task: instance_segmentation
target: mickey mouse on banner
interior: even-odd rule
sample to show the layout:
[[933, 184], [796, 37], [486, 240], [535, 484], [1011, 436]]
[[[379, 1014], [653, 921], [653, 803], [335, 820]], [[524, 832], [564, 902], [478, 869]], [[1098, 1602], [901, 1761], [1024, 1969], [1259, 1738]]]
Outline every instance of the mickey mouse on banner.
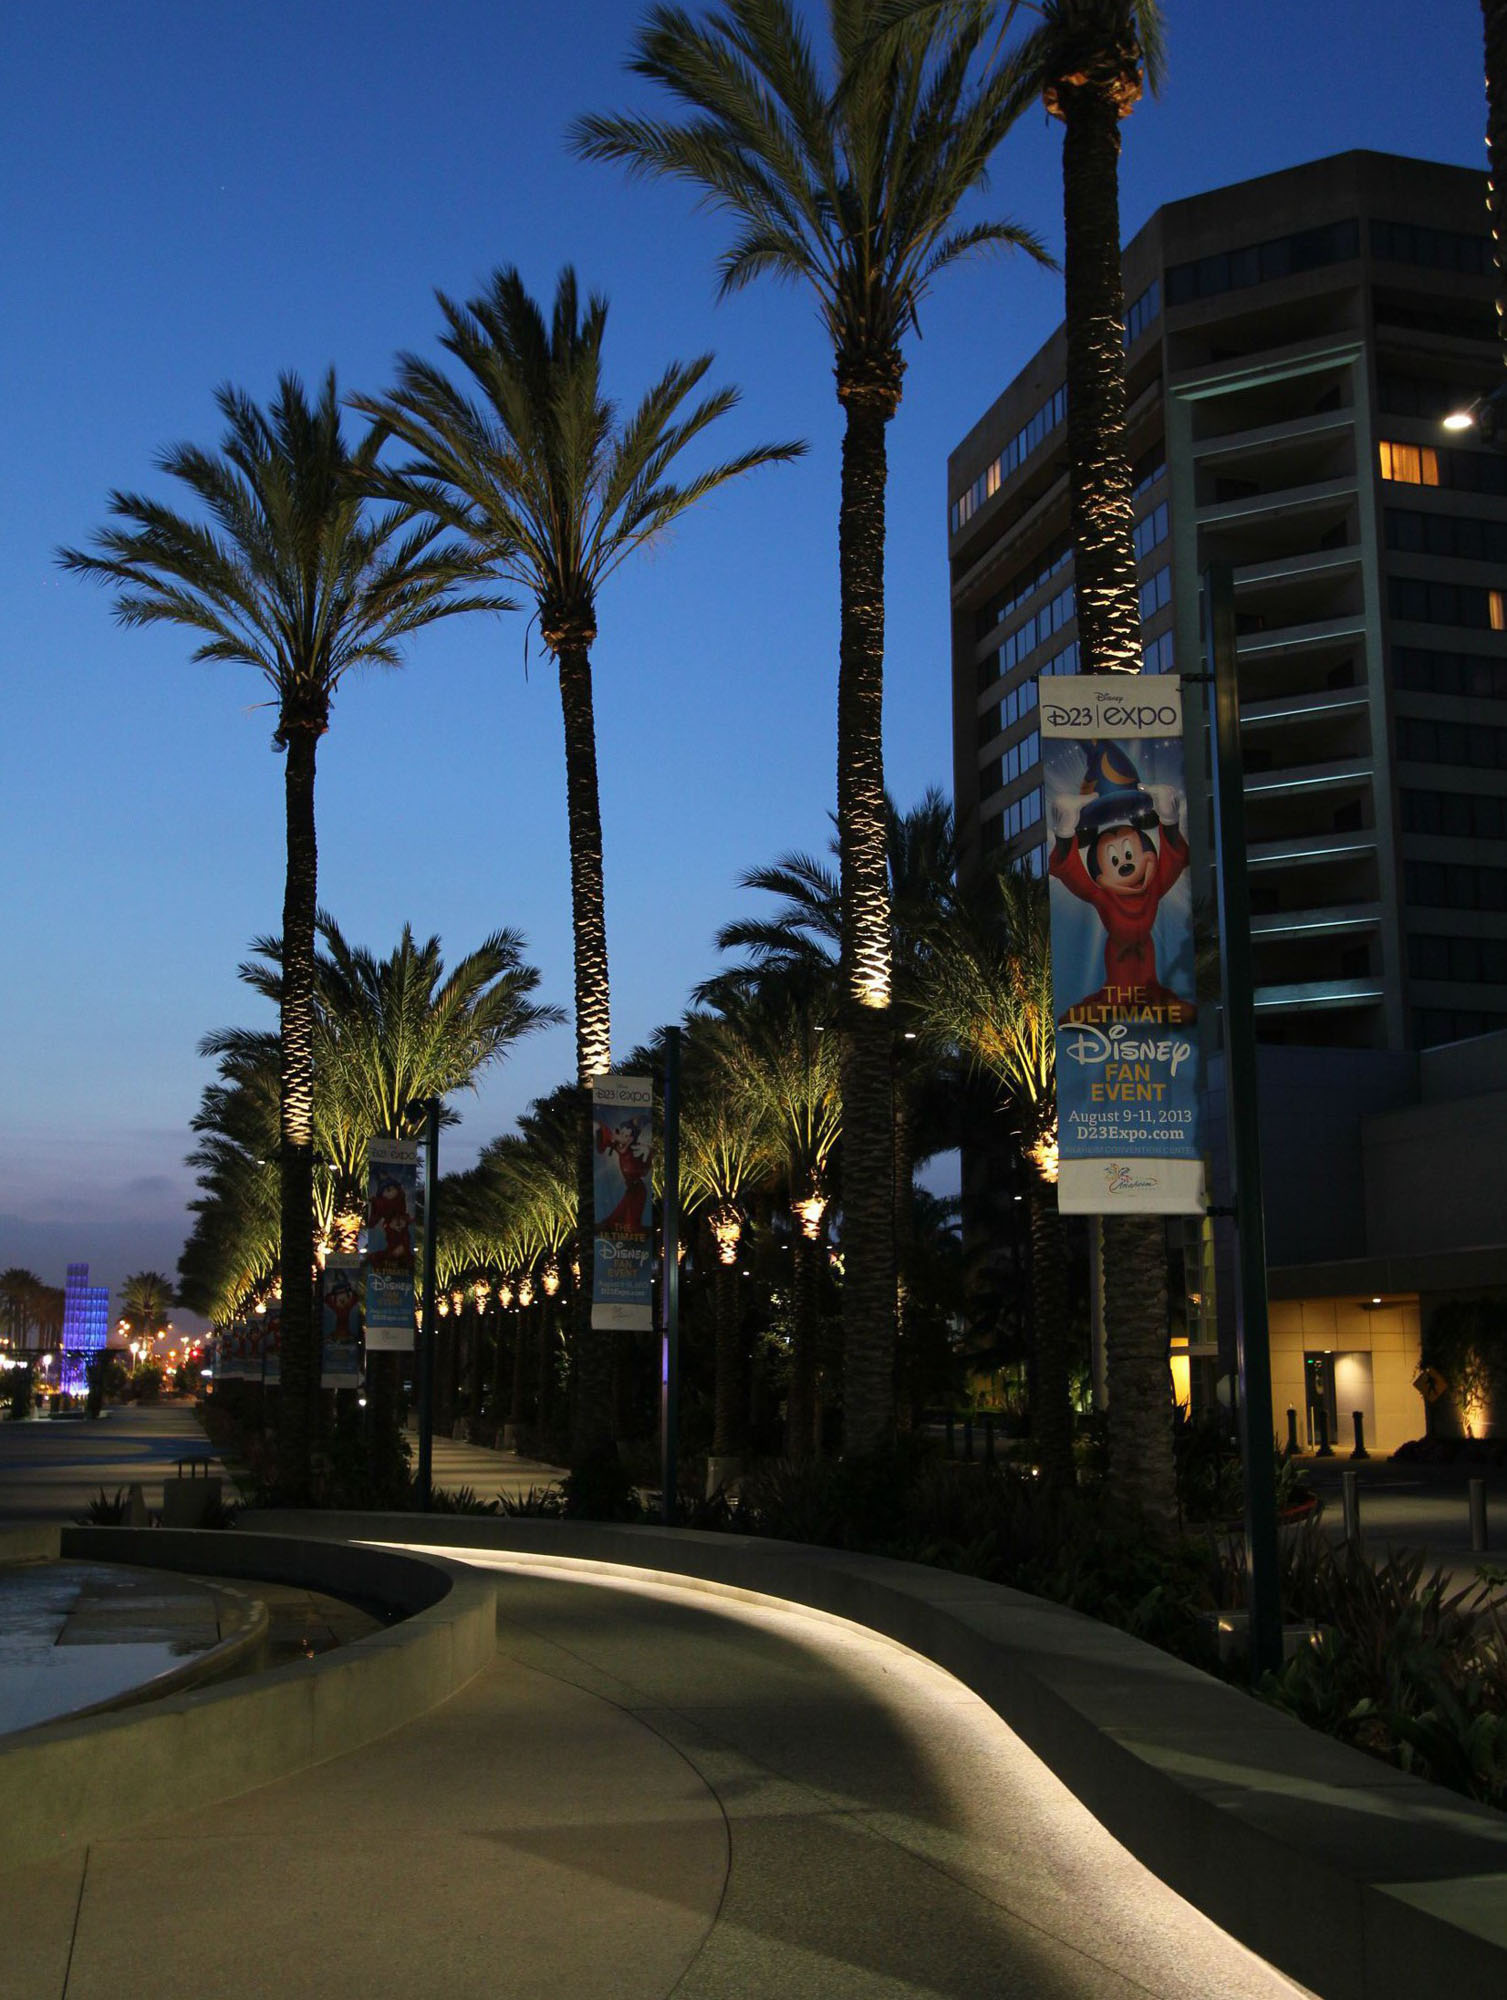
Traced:
[[1136, 766], [1122, 744], [1096, 740], [1085, 744], [1086, 772], [1078, 797], [1055, 795], [1050, 803], [1054, 844], [1048, 867], [1053, 878], [1096, 911], [1105, 933], [1104, 986], [1069, 1008], [1061, 1024], [1132, 1011], [1172, 1025], [1196, 1019], [1195, 1003], [1163, 984], [1158, 975], [1153, 931], [1161, 902], [1187, 868], [1190, 850], [1179, 826], [1179, 794], [1172, 786], [1144, 787]]

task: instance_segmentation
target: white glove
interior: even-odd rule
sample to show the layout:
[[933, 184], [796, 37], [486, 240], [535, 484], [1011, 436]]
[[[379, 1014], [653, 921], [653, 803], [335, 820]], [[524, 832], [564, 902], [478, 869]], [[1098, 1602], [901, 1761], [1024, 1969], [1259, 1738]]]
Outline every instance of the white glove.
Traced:
[[1180, 819], [1180, 795], [1176, 787], [1168, 785], [1156, 785], [1148, 789], [1160, 822], [1165, 826], [1177, 827]]
[[1051, 794], [1048, 806], [1049, 822], [1054, 838], [1062, 840], [1071, 840], [1075, 837], [1080, 801], [1075, 795]]

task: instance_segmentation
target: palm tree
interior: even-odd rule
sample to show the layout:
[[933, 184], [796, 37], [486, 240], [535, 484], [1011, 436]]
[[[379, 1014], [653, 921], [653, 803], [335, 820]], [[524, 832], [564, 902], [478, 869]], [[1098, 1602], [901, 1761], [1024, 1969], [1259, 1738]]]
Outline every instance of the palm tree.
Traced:
[[284, 374], [268, 411], [228, 384], [215, 393], [226, 428], [218, 453], [181, 443], [162, 454], [160, 467], [187, 488], [200, 512], [195, 519], [133, 492], [112, 492], [109, 511], [123, 524], [98, 531], [93, 552], [61, 550], [62, 565], [114, 588], [116, 618], [127, 627], [167, 621], [201, 635], [194, 659], [237, 662], [255, 668], [270, 686], [278, 710], [273, 746], [285, 753], [286, 870], [282, 928], [286, 960], [280, 1031], [280, 1262], [284, 1292], [279, 1479], [289, 1499], [301, 1500], [308, 1491], [314, 1343], [312, 1271], [314, 958], [317, 864], [314, 804], [316, 752], [338, 683], [355, 667], [398, 664], [402, 640], [440, 617], [468, 608], [508, 609], [505, 600], [459, 593], [471, 571], [461, 550], [440, 540], [437, 523], [414, 524], [401, 508], [374, 515], [362, 484], [374, 474], [384, 435], [377, 427], [352, 449], [344, 437], [333, 369], [312, 405], [296, 375]]
[[718, 1048], [733, 1123], [762, 1132], [761, 1147], [779, 1158], [789, 1210], [796, 1224], [792, 1237], [792, 1354], [787, 1401], [786, 1450], [792, 1459], [808, 1458], [816, 1446], [821, 1277], [827, 1217], [832, 1198], [831, 1167], [842, 1134], [844, 1108], [839, 1086], [840, 1052], [829, 1014], [827, 983], [806, 969], [767, 970], [741, 982], [729, 974], [720, 985], [717, 1006], [723, 1023]]
[[[890, 1049], [896, 1335], [903, 1350], [907, 1327], [908, 1266], [915, 1240], [915, 1166], [927, 1156], [925, 1134], [932, 1129], [931, 1150], [936, 1150], [939, 1076], [936, 1063], [916, 1034], [917, 1009], [927, 989], [931, 933], [955, 899], [956, 852], [952, 806], [940, 789], [932, 788], [905, 814], [886, 796], [886, 853], [892, 927], [894, 1034]], [[746, 949], [757, 968], [811, 964], [835, 973], [843, 929], [839, 880], [832, 869], [807, 854], [786, 853], [773, 864], [745, 872], [740, 884], [782, 899], [775, 914], [732, 921], [716, 934], [720, 950]]]
[[6, 1342], [13, 1349], [22, 1349], [28, 1345], [27, 1336], [35, 1322], [38, 1299], [44, 1288], [41, 1279], [26, 1267], [10, 1267], [0, 1273], [0, 1312], [3, 1316]]
[[[542, 642], [557, 664], [564, 721], [575, 968], [577, 1075], [583, 1098], [610, 1064], [610, 1007], [591, 666], [600, 586], [627, 558], [708, 493], [756, 466], [799, 456], [801, 444], [756, 447], [676, 484], [668, 475], [688, 446], [739, 400], [731, 387], [690, 403], [711, 364], [710, 355], [670, 366], [625, 422], [603, 394], [601, 357], [608, 310], [605, 298], [593, 294], [582, 308], [574, 271], [561, 272], [549, 325], [514, 268], [496, 270], [487, 291], [463, 306], [439, 293], [443, 345], [469, 379], [458, 385], [442, 369], [410, 353], [399, 357], [399, 385], [388, 397], [354, 399], [415, 453], [384, 491], [464, 538], [480, 564], [525, 589], [535, 602]], [[591, 1280], [584, 1264], [576, 1299], [578, 1385], [576, 1454], [583, 1457], [611, 1439], [610, 1343], [591, 1334]], [[591, 1214], [592, 1156], [589, 1121], [581, 1116], [577, 1171], [581, 1214]]]
[[921, 1016], [928, 1039], [957, 1049], [965, 1061], [999, 1088], [1014, 1119], [1031, 1173], [1028, 1198], [1031, 1239], [1031, 1286], [1035, 1365], [1032, 1404], [1032, 1430], [1044, 1478], [1059, 1489], [1073, 1482], [1072, 1417], [1069, 1389], [1067, 1261], [1055, 1191], [1058, 1173], [1054, 1010], [1046, 885], [1018, 869], [1000, 871], [980, 887], [971, 907], [952, 910], [933, 930]]
[[[1046, 108], [1062, 122], [1067, 423], [1076, 611], [1083, 672], [1139, 672], [1142, 658], [1130, 467], [1125, 434], [1126, 388], [1118, 169], [1121, 125], [1149, 86], [1158, 89], [1164, 69], [1163, 27], [1159, 0], [1041, 0], [1040, 22], [1019, 53], [1020, 68], [1039, 82]], [[1119, 1497], [1152, 1515], [1170, 1517], [1175, 1511], [1172, 1390], [1169, 1364], [1165, 1229], [1160, 1217], [1118, 1216], [1103, 1220], [1110, 1478]]]
[[844, 412], [839, 537], [841, 607], [837, 745], [844, 1011], [845, 1241], [844, 1327], [848, 1449], [860, 1453], [881, 1447], [893, 1429], [894, 1248], [891, 1128], [892, 964], [882, 740], [886, 432], [902, 398], [903, 341], [938, 273], [982, 246], [1012, 244], [1044, 257], [1034, 236], [1013, 223], [956, 223], [959, 205], [985, 182], [989, 159], [1019, 110], [1012, 82], [995, 75], [972, 81], [981, 24], [942, 18], [900, 32], [878, 53], [872, 28], [880, 0], [828, 0], [826, 62], [818, 59], [790, 0], [729, 0], [702, 20], [676, 5], [652, 6], [638, 34], [630, 67], [669, 91], [683, 116], [677, 121], [593, 115], [576, 122], [573, 142], [588, 157], [624, 162], [632, 172], [683, 179], [734, 220], [736, 235], [719, 268], [724, 296], [766, 274], [811, 288], [833, 350], [837, 396]]
[[740, 1053], [731, 1043], [737, 1032], [733, 1021], [698, 1012], [688, 1018], [685, 1049], [684, 1094], [680, 1131], [680, 1163], [686, 1214], [702, 1214], [713, 1246], [714, 1402], [712, 1457], [723, 1459], [739, 1456], [746, 1443], [748, 1409], [741, 1332], [742, 1311], [738, 1266], [749, 1194], [766, 1178], [774, 1162], [775, 1149], [767, 1109], [739, 1082]]
[[1507, 172], [1507, 0], [1482, 0], [1487, 108], [1488, 207], [1497, 280], [1498, 334], [1507, 360], [1507, 245], [1499, 192], [1499, 177]]
[[150, 1341], [168, 1329], [176, 1292], [173, 1282], [158, 1271], [146, 1270], [128, 1276], [123, 1282], [120, 1307], [121, 1317], [128, 1322], [131, 1333], [137, 1338]]

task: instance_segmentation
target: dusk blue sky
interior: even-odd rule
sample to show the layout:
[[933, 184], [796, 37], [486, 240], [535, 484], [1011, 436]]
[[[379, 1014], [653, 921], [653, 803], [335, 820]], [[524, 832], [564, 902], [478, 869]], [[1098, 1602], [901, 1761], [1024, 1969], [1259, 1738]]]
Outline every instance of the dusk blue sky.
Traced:
[[[172, 1270], [187, 1227], [189, 1122], [211, 1069], [194, 1051], [207, 1029], [271, 1019], [235, 974], [251, 940], [280, 926], [283, 774], [261, 683], [248, 671], [190, 664], [184, 635], [118, 629], [106, 594], [56, 569], [55, 547], [88, 540], [113, 486], [170, 494], [153, 458], [171, 441], [218, 442], [214, 387], [227, 380], [266, 401], [282, 369], [380, 390], [399, 348], [434, 349], [436, 286], [464, 297], [509, 261], [544, 299], [564, 262], [609, 296], [608, 385], [631, 402], [672, 358], [716, 350], [714, 377], [745, 392], [716, 449], [802, 435], [810, 455], [719, 495], [603, 592], [595, 670], [616, 1054], [678, 1015], [714, 962], [715, 928], [751, 900], [737, 876], [789, 848], [824, 849], [834, 797], [838, 409], [822, 334], [805, 294], [761, 286], [717, 305], [713, 266], [726, 226], [675, 185], [639, 185], [569, 155], [563, 133], [575, 113], [656, 101], [623, 71], [636, 0], [298, 0], [139, 0], [11, 0], [0, 21], [5, 472], [0, 544], [5, 703], [0, 760], [6, 867], [0, 1266], [24, 1262], [58, 1284], [71, 1258], [111, 1285], [143, 1265]], [[462, 621], [418, 639], [401, 673], [360, 677], [340, 689], [318, 774], [321, 897], [352, 940], [387, 952], [406, 918], [457, 956], [499, 925], [523, 931], [546, 998], [569, 1005], [571, 965], [561, 717], [549, 665], [520, 617]], [[1169, 0], [1170, 78], [1125, 127], [1121, 213], [1127, 237], [1164, 201], [1356, 146], [1482, 165], [1481, 21], [1477, 0]], [[886, 745], [890, 787], [903, 806], [950, 778], [945, 456], [1060, 319], [1060, 279], [1015, 256], [982, 261], [946, 276], [923, 317], [891, 443]], [[978, 211], [1015, 216], [1060, 250], [1060, 136], [1037, 112], [1008, 139]], [[573, 1067], [565, 1028], [527, 1043], [468, 1100], [444, 1164], [458, 1166]]]

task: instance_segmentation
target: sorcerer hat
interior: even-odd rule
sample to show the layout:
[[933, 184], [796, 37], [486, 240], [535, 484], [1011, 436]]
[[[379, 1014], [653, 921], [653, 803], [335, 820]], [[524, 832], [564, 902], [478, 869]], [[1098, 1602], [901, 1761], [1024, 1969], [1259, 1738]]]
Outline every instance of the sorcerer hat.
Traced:
[[1145, 832], [1155, 827], [1158, 819], [1155, 805], [1142, 784], [1138, 769], [1122, 745], [1109, 741], [1094, 740], [1086, 746], [1087, 769], [1081, 790], [1086, 799], [1079, 812], [1076, 832], [1080, 845], [1089, 846], [1110, 828], [1124, 826]]

